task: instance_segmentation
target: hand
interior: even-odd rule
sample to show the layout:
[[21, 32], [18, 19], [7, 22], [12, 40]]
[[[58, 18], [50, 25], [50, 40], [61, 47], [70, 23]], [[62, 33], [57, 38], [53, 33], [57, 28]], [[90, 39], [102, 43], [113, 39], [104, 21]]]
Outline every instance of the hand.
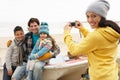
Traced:
[[7, 47], [9, 47], [11, 45], [12, 41], [13, 40], [8, 40], [7, 43]]
[[74, 27], [79, 29], [84, 26], [82, 24], [80, 21], [79, 21], [77, 20], [75, 21], [77, 25]]
[[72, 24], [68, 23], [64, 26], [64, 30], [69, 30], [69, 32], [72, 28], [70, 25]]
[[79, 59], [79, 56], [72, 56], [69, 51], [68, 54], [69, 59]]
[[8, 70], [8, 74], [10, 77], [13, 73], [13, 71], [12, 70]]
[[29, 57], [30, 60], [34, 60], [35, 59], [34, 54], [31, 54]]
[[67, 54], [69, 58], [74, 57], [69, 53], [71, 52], [67, 52]]

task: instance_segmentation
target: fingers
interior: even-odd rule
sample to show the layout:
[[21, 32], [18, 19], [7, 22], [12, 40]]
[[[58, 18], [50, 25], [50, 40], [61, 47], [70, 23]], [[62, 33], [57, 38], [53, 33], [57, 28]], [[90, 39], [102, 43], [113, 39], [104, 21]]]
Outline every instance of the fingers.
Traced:
[[11, 76], [13, 72], [12, 70], [8, 70], [8, 75]]
[[64, 26], [64, 30], [71, 30], [72, 26], [71, 28], [70, 23], [68, 23]]
[[83, 27], [81, 22], [77, 20], [75, 20], [75, 26], [72, 26], [71, 23], [72, 22], [69, 22], [64, 26], [64, 30], [71, 30], [72, 28], [73, 27], [80, 29], [82, 27]]
[[76, 22], [75, 20], [76, 24], [75, 28], [79, 28], [78, 29], [82, 27], [82, 23], [80, 21], [76, 20]]
[[7, 47], [9, 47], [11, 45], [12, 41], [13, 40], [8, 40], [7, 43]]

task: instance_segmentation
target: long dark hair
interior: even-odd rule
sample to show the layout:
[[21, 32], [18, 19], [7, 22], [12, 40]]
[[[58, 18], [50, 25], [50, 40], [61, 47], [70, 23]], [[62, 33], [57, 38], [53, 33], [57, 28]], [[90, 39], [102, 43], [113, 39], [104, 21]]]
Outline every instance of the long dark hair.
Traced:
[[52, 48], [54, 51], [55, 47], [56, 49], [55, 42], [54, 38], [50, 35], [47, 36], [52, 40], [52, 46], [53, 44]]
[[120, 28], [117, 23], [114, 22], [110, 20], [107, 20], [103, 17], [102, 17], [98, 25], [100, 27], [104, 27], [109, 26], [110, 27], [120, 34]]

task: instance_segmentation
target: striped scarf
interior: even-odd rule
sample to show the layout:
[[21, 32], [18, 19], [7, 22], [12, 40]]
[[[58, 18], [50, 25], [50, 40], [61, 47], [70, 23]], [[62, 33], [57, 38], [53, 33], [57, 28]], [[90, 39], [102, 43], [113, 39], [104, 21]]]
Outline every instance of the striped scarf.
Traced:
[[22, 65], [23, 61], [24, 51], [24, 44], [23, 46], [24, 42], [25, 41], [19, 41], [15, 39], [14, 40], [14, 41], [16, 45], [18, 50], [18, 55], [19, 53], [18, 58], [18, 65]]

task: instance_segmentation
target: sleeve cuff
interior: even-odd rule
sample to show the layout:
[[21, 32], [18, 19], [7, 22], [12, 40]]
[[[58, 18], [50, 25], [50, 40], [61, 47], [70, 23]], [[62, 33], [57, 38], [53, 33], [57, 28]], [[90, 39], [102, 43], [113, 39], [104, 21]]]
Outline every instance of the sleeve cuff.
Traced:
[[64, 37], [67, 37], [65, 36], [70, 35], [70, 31], [69, 30], [65, 30], [64, 33]]
[[78, 30], [82, 32], [86, 29], [83, 27], [82, 27]]

